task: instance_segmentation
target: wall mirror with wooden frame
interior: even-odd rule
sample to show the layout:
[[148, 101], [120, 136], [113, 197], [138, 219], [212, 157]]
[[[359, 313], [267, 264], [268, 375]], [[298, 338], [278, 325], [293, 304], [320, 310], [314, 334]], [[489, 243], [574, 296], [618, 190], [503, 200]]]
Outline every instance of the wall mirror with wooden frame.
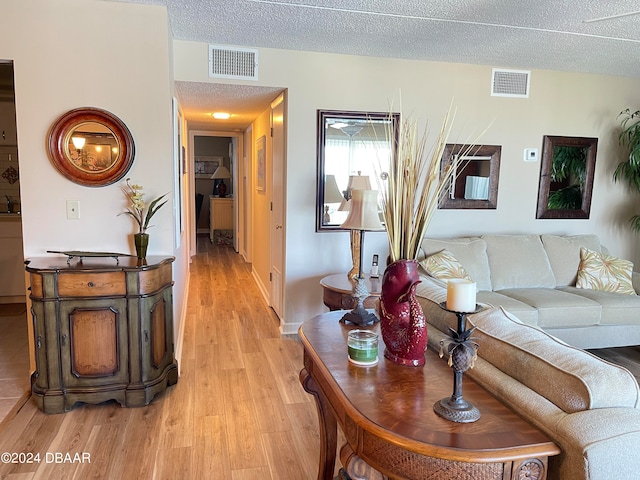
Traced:
[[589, 219], [594, 177], [598, 138], [586, 137], [544, 136], [536, 219]]
[[501, 150], [501, 145], [464, 145], [446, 144], [441, 163], [441, 173], [453, 163], [453, 174], [448, 187], [438, 206], [442, 209], [497, 209], [497, 204]]
[[357, 112], [318, 110], [317, 143], [317, 178], [316, 231], [334, 231], [340, 229], [340, 225], [345, 221], [349, 212], [349, 200], [352, 189], [369, 189], [378, 190], [377, 174], [388, 171], [398, 133], [400, 113]]
[[109, 185], [121, 179], [133, 164], [135, 146], [132, 135], [124, 123], [114, 115], [102, 109], [87, 107], [68, 111], [55, 121], [49, 132], [48, 141], [48, 151], [51, 162], [61, 174], [76, 183], [92, 187]]

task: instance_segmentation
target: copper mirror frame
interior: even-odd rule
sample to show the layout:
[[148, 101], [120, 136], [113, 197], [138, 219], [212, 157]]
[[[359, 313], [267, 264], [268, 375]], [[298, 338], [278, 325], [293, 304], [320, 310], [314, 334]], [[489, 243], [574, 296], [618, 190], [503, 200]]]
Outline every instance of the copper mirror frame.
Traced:
[[[588, 219], [590, 215], [590, 210], [595, 169], [598, 139], [589, 137], [544, 136], [536, 219]], [[570, 193], [570, 188], [575, 190], [572, 203], [562, 199], [564, 191]], [[573, 198], [568, 195], [564, 195], [568, 199]], [[561, 179], [553, 177], [567, 177]]]
[[95, 187], [110, 185], [121, 179], [131, 167], [134, 158], [135, 148], [133, 137], [124, 123], [110, 112], [98, 108], [84, 107], [71, 110], [64, 114], [53, 123], [48, 136], [48, 152], [51, 162], [60, 173], [70, 180], [81, 185]]

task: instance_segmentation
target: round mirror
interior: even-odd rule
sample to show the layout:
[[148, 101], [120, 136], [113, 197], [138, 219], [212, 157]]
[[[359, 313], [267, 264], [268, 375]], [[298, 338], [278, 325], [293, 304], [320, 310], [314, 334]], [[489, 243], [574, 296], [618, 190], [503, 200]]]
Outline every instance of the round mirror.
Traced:
[[78, 108], [65, 113], [53, 124], [49, 133], [48, 146], [50, 160], [60, 173], [75, 183], [87, 186], [103, 186], [111, 184], [122, 178], [130, 168], [134, 157], [134, 144], [132, 135], [121, 120], [107, 111], [95, 108]]

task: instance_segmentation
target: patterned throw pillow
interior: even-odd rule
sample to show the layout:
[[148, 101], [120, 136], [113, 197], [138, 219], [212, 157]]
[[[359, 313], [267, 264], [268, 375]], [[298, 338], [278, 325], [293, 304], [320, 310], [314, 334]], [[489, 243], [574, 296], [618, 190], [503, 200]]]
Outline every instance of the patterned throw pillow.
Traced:
[[582, 247], [580, 251], [581, 260], [578, 270], [576, 287], [581, 288], [620, 293], [632, 295], [636, 294], [632, 285], [632, 277], [633, 263], [629, 261], [617, 258]]
[[455, 278], [467, 279], [473, 281], [464, 268], [449, 250], [444, 249], [439, 252], [431, 255], [422, 260], [420, 263], [430, 276], [443, 281]]

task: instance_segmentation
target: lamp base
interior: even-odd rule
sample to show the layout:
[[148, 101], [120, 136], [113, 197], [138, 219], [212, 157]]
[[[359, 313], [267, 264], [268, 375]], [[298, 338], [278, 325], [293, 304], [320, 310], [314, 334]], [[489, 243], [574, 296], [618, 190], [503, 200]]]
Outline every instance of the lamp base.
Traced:
[[218, 184], [217, 189], [218, 196], [222, 198], [226, 197], [227, 186], [226, 185], [222, 180], [220, 184]]
[[479, 420], [481, 415], [479, 410], [475, 406], [463, 399], [455, 400], [449, 397], [436, 402], [433, 407], [436, 414], [445, 419], [453, 422], [462, 423], [471, 423]]
[[360, 276], [354, 279], [354, 290], [352, 296], [357, 299], [358, 302], [356, 307], [351, 311], [347, 313], [342, 317], [341, 321], [345, 323], [349, 323], [360, 326], [368, 326], [372, 325], [379, 320], [377, 316], [364, 308], [364, 301], [369, 295], [368, 289], [365, 283], [365, 279]]
[[348, 324], [351, 324], [359, 326], [370, 326], [374, 324], [379, 321], [376, 315], [359, 306], [348, 312], [341, 318], [341, 322]]

